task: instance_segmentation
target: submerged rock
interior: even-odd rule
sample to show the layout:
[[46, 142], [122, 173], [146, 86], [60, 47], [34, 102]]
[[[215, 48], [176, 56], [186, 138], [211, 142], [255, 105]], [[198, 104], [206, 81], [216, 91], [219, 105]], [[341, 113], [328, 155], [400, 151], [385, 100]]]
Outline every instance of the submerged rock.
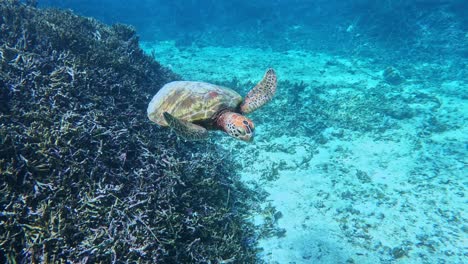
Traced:
[[403, 81], [404, 83], [404, 79], [401, 73], [395, 68], [390, 66], [385, 69], [383, 73], [383, 77], [385, 81], [386, 82], [393, 85], [397, 85], [402, 83]]

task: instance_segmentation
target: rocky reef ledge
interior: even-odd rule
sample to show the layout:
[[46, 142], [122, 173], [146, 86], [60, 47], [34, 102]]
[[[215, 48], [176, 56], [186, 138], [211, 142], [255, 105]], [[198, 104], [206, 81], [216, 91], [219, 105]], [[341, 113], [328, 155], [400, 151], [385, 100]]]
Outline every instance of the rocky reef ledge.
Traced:
[[40, 9], [22, 4], [18, 1], [7, 0], [0, 3], [0, 263], [124, 263], [253, 263], [255, 256], [251, 226], [244, 221], [251, 192], [242, 185], [233, 171], [229, 154], [210, 143], [196, 144], [181, 144], [166, 130], [161, 130], [147, 120], [145, 111], [148, 100], [163, 84], [178, 77], [141, 51], [135, 31], [126, 25], [107, 26], [89, 18], [80, 17], [68, 11]]

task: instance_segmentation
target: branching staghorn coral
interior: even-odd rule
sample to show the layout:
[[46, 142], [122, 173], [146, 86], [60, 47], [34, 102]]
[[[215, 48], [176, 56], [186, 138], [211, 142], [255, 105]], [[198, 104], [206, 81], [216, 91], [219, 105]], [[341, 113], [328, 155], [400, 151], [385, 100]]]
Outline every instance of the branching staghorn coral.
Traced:
[[165, 83], [179, 78], [142, 52], [134, 30], [124, 25], [106, 26], [92, 19], [80, 17], [68, 11], [38, 9], [9, 0], [0, 2], [0, 193], [0, 262], [14, 263], [61, 262], [115, 263], [130, 262], [155, 263], [220, 263], [228, 259], [238, 263], [252, 263], [255, 258], [254, 249], [245, 242], [253, 231], [244, 218], [252, 192], [241, 185], [234, 172], [228, 155], [208, 142], [201, 145], [183, 144], [147, 120], [145, 110], [149, 97]]

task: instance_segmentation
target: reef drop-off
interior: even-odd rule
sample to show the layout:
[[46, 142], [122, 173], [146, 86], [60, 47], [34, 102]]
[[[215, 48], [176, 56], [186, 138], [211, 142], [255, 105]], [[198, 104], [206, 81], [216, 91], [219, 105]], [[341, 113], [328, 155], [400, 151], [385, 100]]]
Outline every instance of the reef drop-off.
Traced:
[[211, 144], [180, 144], [173, 135], [151, 124], [146, 117], [145, 110], [149, 99], [164, 83], [180, 78], [140, 51], [135, 30], [120, 24], [108, 26], [91, 19], [78, 16], [68, 11], [38, 9], [13, 1], [1, 1], [0, 7], [0, 262], [17, 263], [80, 262], [84, 263], [134, 261], [153, 263], [219, 263], [230, 260], [240, 263], [253, 263], [255, 252], [247, 244], [252, 229], [244, 220], [248, 192], [233, 174], [228, 155]]

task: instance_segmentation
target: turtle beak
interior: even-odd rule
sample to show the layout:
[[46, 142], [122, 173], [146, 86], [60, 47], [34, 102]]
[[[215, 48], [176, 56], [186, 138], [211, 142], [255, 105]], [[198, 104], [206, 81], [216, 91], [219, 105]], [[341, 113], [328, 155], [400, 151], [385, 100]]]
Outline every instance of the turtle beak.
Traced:
[[246, 142], [252, 142], [253, 140], [253, 135], [244, 135], [246, 136], [239, 138], [242, 140]]
[[243, 137], [242, 139], [247, 142], [252, 142], [254, 137], [254, 130], [249, 126], [246, 127], [246, 132], [247, 132]]

